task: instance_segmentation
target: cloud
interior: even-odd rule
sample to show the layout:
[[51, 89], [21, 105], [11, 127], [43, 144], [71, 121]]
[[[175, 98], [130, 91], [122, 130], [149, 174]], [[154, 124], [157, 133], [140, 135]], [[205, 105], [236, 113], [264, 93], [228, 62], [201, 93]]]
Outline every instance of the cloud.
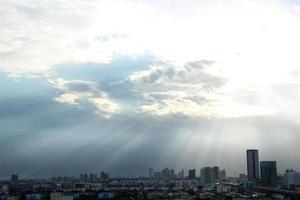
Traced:
[[213, 65], [213, 61], [202, 60], [195, 62], [189, 62], [183, 65], [169, 64], [171, 65], [159, 65], [151, 66], [148, 70], [136, 72], [129, 76], [129, 80], [141, 84], [162, 84], [166, 85], [189, 86], [193, 86], [199, 88], [206, 91], [212, 89], [217, 88], [225, 84], [226, 81], [225, 78], [213, 74], [208, 72], [209, 71], [209, 67]]
[[110, 117], [112, 113], [113, 114], [119, 112], [119, 105], [113, 101], [109, 99], [108, 95], [104, 92], [97, 88], [97, 82], [77, 80], [67, 81], [61, 78], [57, 79], [49, 79], [49, 82], [54, 85], [55, 88], [59, 91], [59, 95], [53, 99], [60, 103], [75, 104], [79, 105], [86, 101], [93, 105], [97, 110], [96, 112], [106, 117]]
[[206, 95], [213, 92], [217, 89], [222, 87], [227, 81], [222, 77], [208, 72], [208, 68], [213, 66], [214, 62], [205, 60], [202, 61], [192, 62], [187, 63], [184, 65], [171, 65], [173, 64], [157, 65], [151, 66], [148, 70], [138, 71], [129, 76], [129, 81], [134, 84], [135, 88], [144, 98], [146, 103], [140, 106], [140, 111], [157, 115], [180, 114], [196, 116], [203, 115], [205, 112], [207, 105], [213, 101]]
[[129, 76], [129, 80], [134, 86], [135, 92], [144, 99], [137, 112], [148, 113], [159, 116], [172, 115], [198, 116], [213, 117], [239, 117], [261, 115], [269, 115], [273, 114], [277, 111], [274, 107], [265, 105], [260, 105], [239, 97], [239, 93], [247, 93], [246, 89], [237, 93], [236, 88], [231, 88], [226, 85], [228, 81], [224, 76], [222, 71], [217, 63], [213, 61], [201, 60], [202, 61], [189, 62], [182, 65], [168, 64], [150, 66], [148, 70], [138, 71]]
[[54, 100], [60, 103], [63, 103], [76, 104], [76, 101], [80, 98], [77, 95], [69, 93], [63, 93], [65, 94], [61, 94], [60, 96], [54, 98]]
[[130, 2], [100, 1], [84, 1], [80, 0], [70, 1], [35, 1], [27, 0], [22, 2], [13, 0], [4, 2], [0, 5], [1, 17], [0, 24], [2, 28], [0, 35], [0, 59], [1, 63], [0, 68], [11, 73], [48, 73], [52, 71], [55, 66], [67, 63], [109, 63], [115, 53], [129, 53], [144, 52], [145, 49], [140, 50], [132, 49], [130, 44], [132, 40], [130, 30], [132, 26], [140, 24], [144, 15], [140, 15], [141, 19], [136, 17], [145, 6], [141, 4], [137, 5]]

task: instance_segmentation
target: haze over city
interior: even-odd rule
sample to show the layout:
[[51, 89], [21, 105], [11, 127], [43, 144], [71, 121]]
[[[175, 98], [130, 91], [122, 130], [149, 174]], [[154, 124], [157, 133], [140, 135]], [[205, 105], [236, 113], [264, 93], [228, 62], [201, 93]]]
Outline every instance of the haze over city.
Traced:
[[260, 149], [259, 160], [277, 160], [277, 173], [283, 173], [288, 167], [300, 171], [300, 161], [297, 156], [300, 151], [300, 61], [299, 57], [300, 37], [300, 2], [291, 0], [232, 0], [228, 1], [212, 0], [150, 0], [115, 1], [109, 0], [48, 0], [3, 0], [0, 4], [0, 126], [0, 179], [7, 179], [14, 173], [22, 177], [76, 176], [81, 173], [107, 171], [110, 175], [123, 176], [142, 176], [148, 174], [148, 168], [161, 169], [168, 167], [178, 170], [199, 169], [205, 166], [218, 166], [225, 169], [228, 176], [236, 176], [241, 173], [247, 173], [246, 149]]

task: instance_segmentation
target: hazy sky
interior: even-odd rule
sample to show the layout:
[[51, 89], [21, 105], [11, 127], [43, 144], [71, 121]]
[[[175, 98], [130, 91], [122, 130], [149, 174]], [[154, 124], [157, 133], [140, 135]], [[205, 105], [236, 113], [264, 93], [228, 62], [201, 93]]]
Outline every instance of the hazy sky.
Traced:
[[106, 170], [117, 175], [145, 175], [149, 167], [160, 169], [166, 167], [181, 169], [197, 168], [197, 175], [202, 166], [217, 165], [227, 170], [230, 176], [246, 172], [246, 148], [259, 148], [261, 160], [276, 160], [279, 173], [289, 167], [300, 171], [299, 151], [300, 135], [300, 5], [299, 1], [260, 0], [147, 0], [118, 1], [108, 0], [0, 0], [0, 159], [0, 177], [5, 178], [16, 172], [22, 177], [42, 177], [54, 175], [77, 175], [83, 172], [98, 172]]

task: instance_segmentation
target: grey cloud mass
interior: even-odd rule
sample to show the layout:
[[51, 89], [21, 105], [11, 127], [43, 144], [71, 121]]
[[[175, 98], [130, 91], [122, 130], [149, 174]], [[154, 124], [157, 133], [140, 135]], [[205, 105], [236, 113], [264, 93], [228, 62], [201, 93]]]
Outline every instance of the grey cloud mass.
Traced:
[[146, 83], [151, 83], [178, 84], [182, 84], [183, 86], [187, 84], [198, 86], [201, 86], [203, 90], [207, 90], [212, 89], [216, 87], [219, 87], [226, 83], [225, 78], [216, 75], [212, 75], [206, 72], [205, 69], [212, 66], [214, 62], [213, 61], [201, 60], [202, 61], [191, 62], [187, 63], [182, 67], [175, 66], [171, 64], [170, 65], [152, 66], [149, 70], [145, 71], [137, 72], [129, 78], [133, 81], [140, 81]]

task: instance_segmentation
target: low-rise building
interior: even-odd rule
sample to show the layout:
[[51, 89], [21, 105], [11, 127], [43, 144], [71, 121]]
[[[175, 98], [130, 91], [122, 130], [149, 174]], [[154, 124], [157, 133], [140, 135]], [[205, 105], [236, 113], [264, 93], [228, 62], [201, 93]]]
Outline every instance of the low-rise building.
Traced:
[[287, 169], [284, 175], [284, 186], [287, 188], [291, 188], [295, 187], [300, 186], [300, 173], [299, 173], [292, 169]]

